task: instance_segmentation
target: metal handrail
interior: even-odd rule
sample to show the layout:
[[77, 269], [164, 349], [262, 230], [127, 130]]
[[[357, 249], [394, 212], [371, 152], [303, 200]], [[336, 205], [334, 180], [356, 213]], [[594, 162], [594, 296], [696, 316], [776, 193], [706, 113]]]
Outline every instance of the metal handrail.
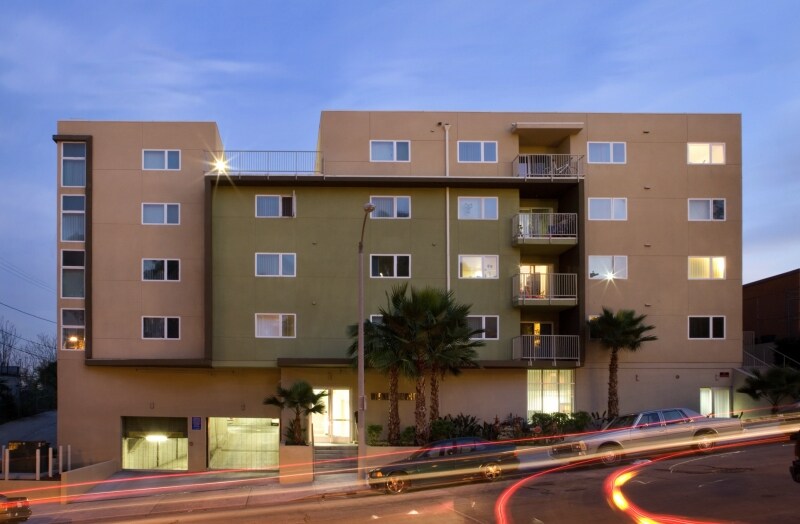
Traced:
[[584, 155], [558, 154], [520, 154], [514, 160], [512, 166], [512, 176], [527, 178], [548, 178], [553, 179], [576, 178], [584, 178], [583, 161]]
[[512, 237], [519, 239], [541, 239], [564, 238], [573, 238], [577, 239], [578, 229], [578, 218], [577, 213], [521, 213], [514, 216], [512, 220]]
[[580, 362], [580, 347], [578, 335], [521, 335], [512, 339], [512, 360], [528, 360], [530, 366], [535, 361], [551, 361], [554, 367], [558, 361], [567, 361]]
[[567, 273], [522, 273], [512, 276], [512, 298], [515, 302], [519, 300], [554, 300], [577, 299], [577, 274]]
[[209, 172], [224, 174], [254, 175], [265, 174], [321, 174], [323, 168], [321, 151], [262, 151], [228, 150], [226, 151], [206, 151], [206, 160], [209, 166]]

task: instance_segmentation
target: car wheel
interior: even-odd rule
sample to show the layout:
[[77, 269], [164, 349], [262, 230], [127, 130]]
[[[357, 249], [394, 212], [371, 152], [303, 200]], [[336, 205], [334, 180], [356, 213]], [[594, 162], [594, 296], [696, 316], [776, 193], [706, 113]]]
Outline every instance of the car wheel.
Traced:
[[621, 445], [616, 444], [603, 444], [598, 450], [602, 464], [608, 466], [614, 466], [620, 463], [623, 457]]
[[387, 493], [392, 494], [399, 494], [405, 492], [409, 488], [409, 483], [406, 477], [405, 473], [396, 472], [390, 474], [386, 481], [385, 488]]
[[500, 465], [496, 463], [492, 462], [487, 464], [483, 466], [482, 471], [482, 475], [484, 479], [491, 482], [499, 479], [502, 475], [502, 469]]
[[706, 431], [708, 432], [699, 433], [695, 435], [694, 440], [694, 448], [702, 452], [708, 452], [713, 449], [715, 443], [713, 439], [716, 435], [716, 433]]

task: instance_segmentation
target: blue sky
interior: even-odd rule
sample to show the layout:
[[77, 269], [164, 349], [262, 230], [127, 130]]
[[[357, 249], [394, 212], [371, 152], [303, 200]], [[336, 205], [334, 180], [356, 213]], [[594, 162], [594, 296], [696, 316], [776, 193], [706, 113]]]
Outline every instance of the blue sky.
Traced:
[[[46, 319], [55, 320], [56, 147], [51, 139], [59, 119], [216, 121], [228, 149], [314, 150], [320, 111], [328, 109], [518, 111], [664, 112], [742, 113], [743, 117], [744, 277], [745, 283], [800, 267], [800, 179], [795, 171], [800, 162], [800, 33], [797, 29], [800, 1], [537, 1], [474, 2], [460, 1], [252, 1], [124, 0], [106, 1], [2, 0], [0, 8], [0, 154], [4, 160], [0, 176], [0, 302]], [[21, 336], [31, 339], [55, 325], [0, 305], [0, 315], [16, 325]]]

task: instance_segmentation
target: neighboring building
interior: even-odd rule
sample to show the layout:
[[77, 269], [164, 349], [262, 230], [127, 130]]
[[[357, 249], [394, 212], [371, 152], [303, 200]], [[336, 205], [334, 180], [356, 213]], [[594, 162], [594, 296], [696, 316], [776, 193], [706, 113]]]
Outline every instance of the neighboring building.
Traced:
[[[365, 226], [366, 315], [376, 315], [393, 284], [450, 288], [459, 302], [471, 304], [473, 326], [484, 328], [485, 346], [478, 350], [482, 367], [443, 381], [440, 412], [472, 414], [486, 420], [539, 411], [605, 411], [608, 353], [587, 335], [586, 321], [606, 308], [630, 308], [647, 315], [659, 340], [619, 359], [622, 410], [681, 405], [707, 412], [731, 411], [731, 370], [742, 365], [741, 289], [741, 119], [739, 115], [325, 111], [321, 117], [317, 152], [225, 151], [214, 123], [170, 123], [61, 121], [58, 125], [59, 248], [59, 443], [72, 445], [75, 465], [115, 459], [126, 469], [274, 468], [280, 413], [262, 399], [300, 378], [330, 392], [328, 414], [314, 418], [315, 442], [354, 440], [356, 373], [347, 358], [346, 326], [357, 323], [357, 247], [366, 201], [376, 206]], [[386, 377], [367, 372], [367, 424], [387, 424]], [[401, 402], [402, 424], [412, 425], [413, 401]], [[400, 392], [413, 393], [413, 384], [405, 381]]]
[[756, 343], [768, 343], [783, 339], [800, 337], [800, 268], [743, 285], [743, 323], [744, 331], [752, 332]]

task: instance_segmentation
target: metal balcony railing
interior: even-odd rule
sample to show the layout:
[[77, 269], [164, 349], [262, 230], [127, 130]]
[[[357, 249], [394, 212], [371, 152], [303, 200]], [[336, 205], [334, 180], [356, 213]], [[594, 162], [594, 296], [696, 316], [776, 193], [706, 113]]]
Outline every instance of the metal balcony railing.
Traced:
[[529, 240], [558, 238], [565, 239], [577, 239], [578, 229], [578, 219], [576, 213], [526, 213], [513, 216], [512, 223], [512, 236], [516, 239], [531, 239]]
[[287, 174], [321, 174], [323, 165], [320, 151], [257, 151], [229, 150], [227, 151], [207, 151], [206, 155], [210, 172], [240, 175]]
[[512, 166], [512, 176], [527, 178], [539, 178], [562, 179], [572, 178], [579, 179], [584, 177], [583, 161], [584, 155], [556, 154], [521, 154], [516, 157]]
[[577, 300], [577, 274], [557, 273], [522, 273], [512, 276], [512, 296], [514, 303], [526, 302], [537, 303], [553, 301]]
[[560, 361], [580, 363], [580, 356], [579, 335], [522, 335], [512, 339], [512, 360], [529, 360], [529, 365], [534, 362], [551, 361], [554, 366]]

